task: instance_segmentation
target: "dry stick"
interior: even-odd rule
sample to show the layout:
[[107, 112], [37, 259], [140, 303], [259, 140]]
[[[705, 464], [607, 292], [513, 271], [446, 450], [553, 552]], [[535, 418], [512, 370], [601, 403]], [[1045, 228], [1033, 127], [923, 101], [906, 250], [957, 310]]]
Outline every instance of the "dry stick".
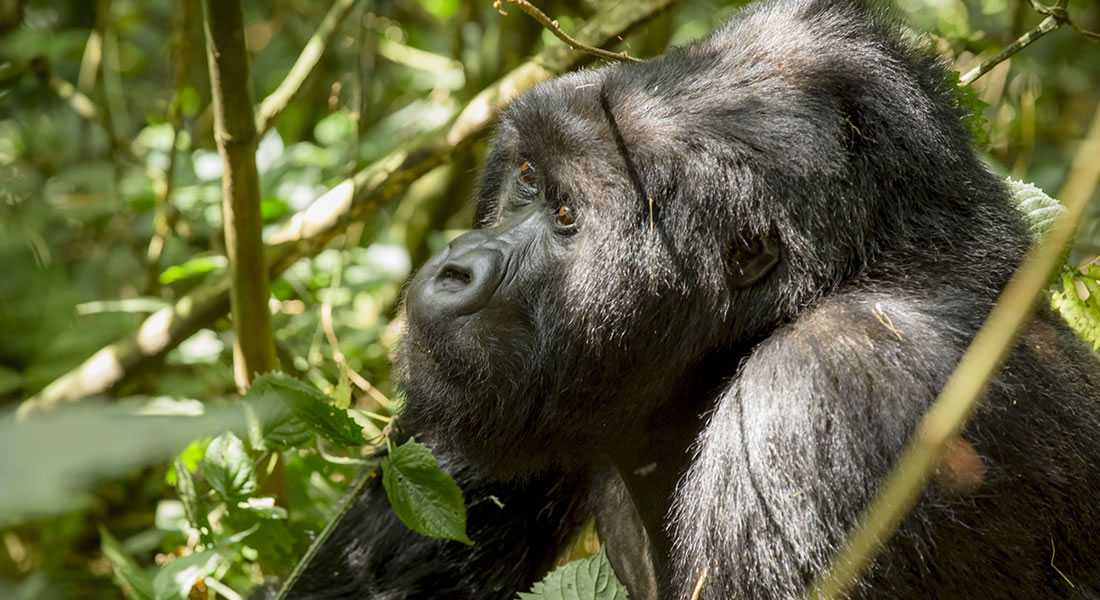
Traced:
[[337, 29], [357, 0], [336, 0], [305, 46], [291, 69], [275, 91], [263, 100], [256, 117], [256, 129], [261, 137], [270, 127], [276, 118], [299, 92], [303, 84], [319, 62]]
[[269, 304], [268, 274], [264, 252], [258, 176], [255, 158], [258, 139], [252, 101], [250, 72], [244, 38], [243, 14], [240, 0], [204, 0], [204, 27], [215, 119], [215, 138], [223, 164], [222, 188], [223, 226], [231, 281], [230, 300], [234, 331], [234, 370], [237, 387], [243, 393], [256, 375], [271, 371], [275, 366], [275, 348]]
[[[387, 202], [404, 193], [411, 183], [471, 143], [513, 98], [531, 85], [579, 65], [585, 56], [565, 46], [555, 46], [533, 57], [478, 94], [447, 126], [416, 144], [396, 150], [330, 190], [292, 218], [288, 224], [270, 240], [267, 253], [269, 277], [276, 277], [300, 258], [315, 255], [351, 222], [364, 220]], [[109, 391], [152, 359], [157, 359], [226, 311], [229, 283], [224, 276], [198, 288], [172, 305], [149, 316], [136, 332], [101, 349], [75, 369], [63, 375], [19, 407], [20, 416]], [[670, 6], [678, 0], [621, 1], [598, 13], [577, 31], [576, 37], [589, 45], [604, 45]]]
[[1081, 215], [1100, 178], [1100, 112], [1098, 108], [1087, 137], [1079, 148], [1067, 180], [1058, 195], [1066, 210], [1038, 246], [1032, 249], [1001, 295], [941, 392], [923, 418], [888, 478], [862, 515], [859, 523], [823, 575], [814, 581], [808, 593], [808, 598], [843, 598], [914, 504], [947, 444], [958, 436], [975, 409], [988, 382], [1012, 347], [1018, 331], [1029, 319], [1052, 270], [1058, 266], [1063, 249], [1071, 240]]
[[502, 6], [502, 1], [519, 6], [525, 12], [553, 34], [572, 48], [609, 60], [622, 61], [641, 62], [639, 58], [630, 57], [625, 51], [617, 53], [581, 43], [568, 35], [561, 29], [557, 20], [552, 20], [538, 8], [526, 0], [494, 0], [493, 6], [503, 15], [507, 15]]

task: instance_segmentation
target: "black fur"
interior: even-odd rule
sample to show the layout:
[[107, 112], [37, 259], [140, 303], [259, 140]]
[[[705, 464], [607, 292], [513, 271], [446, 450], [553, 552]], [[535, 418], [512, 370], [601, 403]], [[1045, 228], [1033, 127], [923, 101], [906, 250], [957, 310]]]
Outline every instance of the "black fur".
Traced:
[[[574, 73], [537, 87], [517, 100], [502, 119], [487, 163], [474, 231], [458, 239], [419, 272], [407, 296], [408, 329], [397, 365], [408, 395], [402, 425], [435, 448], [465, 490], [473, 548], [416, 536], [395, 520], [377, 489], [367, 494], [304, 577], [293, 598], [511, 598], [541, 575], [587, 514], [598, 514], [602, 539], [634, 598], [687, 598], [706, 569], [703, 598], [798, 598], [836, 550], [951, 371], [1026, 249], [1029, 238], [1000, 181], [974, 156], [944, 67], [908, 42], [879, 10], [855, 0], [776, 0], [753, 4], [715, 34], [656, 60]], [[1094, 358], [1054, 314], [1044, 310], [1031, 323], [932, 484], [852, 594], [862, 598], [1041, 598], [1083, 595], [1099, 574], [1100, 371]]]

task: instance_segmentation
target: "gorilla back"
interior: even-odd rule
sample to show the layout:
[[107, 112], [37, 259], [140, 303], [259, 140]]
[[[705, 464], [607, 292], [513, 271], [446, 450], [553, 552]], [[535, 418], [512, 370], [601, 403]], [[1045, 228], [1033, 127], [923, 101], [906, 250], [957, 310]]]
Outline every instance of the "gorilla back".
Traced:
[[[483, 177], [474, 228], [424, 265], [408, 289], [408, 327], [397, 364], [408, 397], [401, 425], [434, 450], [465, 491], [472, 546], [419, 537], [395, 520], [378, 488], [368, 490], [304, 575], [291, 598], [512, 598], [544, 573], [576, 528], [593, 513], [613, 564], [635, 598], [687, 598], [701, 579], [704, 598], [798, 598], [839, 546], [942, 386], [1027, 248], [1028, 236], [999, 181], [974, 155], [944, 67], [909, 43], [880, 11], [855, 0], [777, 0], [753, 4], [714, 34], [655, 60], [577, 72], [539, 86], [519, 98], [501, 119]], [[932, 483], [852, 593], [860, 598], [1043, 598], [1082, 594], [1098, 577], [1100, 458], [1100, 371], [1094, 358], [1054, 314], [1042, 309], [1025, 331], [961, 439], [954, 443]]]

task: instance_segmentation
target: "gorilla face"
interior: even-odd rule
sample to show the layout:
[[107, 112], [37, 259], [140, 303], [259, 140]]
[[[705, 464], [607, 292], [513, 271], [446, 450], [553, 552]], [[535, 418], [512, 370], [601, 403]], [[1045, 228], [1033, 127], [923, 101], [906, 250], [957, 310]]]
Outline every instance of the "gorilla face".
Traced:
[[[820, 26], [813, 2], [808, 13], [771, 14], [750, 8], [723, 30], [658, 60], [572, 74], [538, 86], [517, 100], [503, 117], [491, 150], [478, 199], [476, 229], [458, 238], [425, 265], [409, 287], [406, 303], [408, 328], [398, 359], [398, 373], [408, 397], [403, 420], [437, 444], [458, 449], [475, 463], [504, 475], [529, 473], [576, 454], [610, 444], [685, 389], [700, 361], [719, 352], [739, 352], [862, 269], [874, 254], [911, 243], [936, 244], [937, 231], [915, 230], [907, 220], [918, 210], [923, 222], [973, 213], [955, 180], [926, 172], [931, 165], [976, 162], [965, 141], [952, 131], [933, 143], [913, 142], [911, 131], [925, 129], [930, 111], [952, 112], [939, 120], [956, 122], [961, 113], [939, 103], [908, 114], [896, 107], [927, 96], [928, 61], [913, 58], [892, 39]], [[875, 61], [852, 60], [873, 52]], [[855, 20], [851, 27], [875, 27]]]
[[552, 82], [519, 100], [500, 125], [480, 192], [475, 229], [453, 241], [422, 268], [409, 287], [406, 304], [408, 327], [398, 362], [408, 400], [402, 420], [501, 474], [526, 473], [565, 459], [550, 449], [593, 447], [612, 440], [668, 400], [693, 365], [709, 351], [746, 334], [732, 310], [738, 292], [767, 279], [780, 255], [773, 237], [738, 225], [729, 209], [734, 188], [694, 198], [696, 185], [676, 183], [693, 175], [685, 169], [694, 157], [667, 154], [661, 135], [675, 123], [658, 120], [622, 128], [618, 122], [637, 111], [639, 89], [611, 80], [615, 70], [578, 73]]

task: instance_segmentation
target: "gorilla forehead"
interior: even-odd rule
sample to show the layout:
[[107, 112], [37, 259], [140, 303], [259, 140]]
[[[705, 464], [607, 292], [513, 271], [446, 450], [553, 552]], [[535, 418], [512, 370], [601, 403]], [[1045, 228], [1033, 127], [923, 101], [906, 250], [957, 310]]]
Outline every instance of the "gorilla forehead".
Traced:
[[516, 151], [549, 167], [580, 155], [616, 158], [615, 135], [619, 135], [627, 150], [644, 156], [676, 159], [686, 150], [707, 153], [718, 143], [724, 153], [771, 163], [782, 157], [778, 167], [798, 176], [843, 170], [844, 145], [849, 136], [845, 120], [854, 105], [866, 102], [883, 75], [913, 89], [915, 98], [923, 98], [895, 53], [908, 56], [912, 51], [898, 44], [888, 25], [856, 17], [852, 3], [811, 0], [796, 3], [796, 10], [766, 2], [750, 5], [718, 32], [650, 62], [617, 64], [571, 74], [539, 85], [517, 100], [502, 118], [498, 143], [512, 142]]

